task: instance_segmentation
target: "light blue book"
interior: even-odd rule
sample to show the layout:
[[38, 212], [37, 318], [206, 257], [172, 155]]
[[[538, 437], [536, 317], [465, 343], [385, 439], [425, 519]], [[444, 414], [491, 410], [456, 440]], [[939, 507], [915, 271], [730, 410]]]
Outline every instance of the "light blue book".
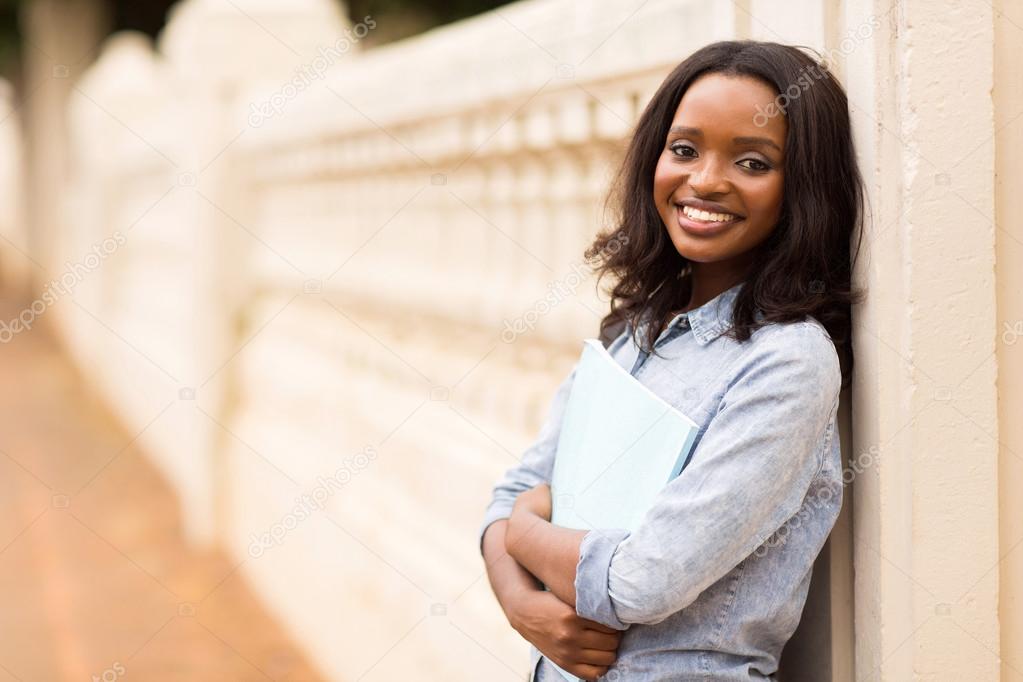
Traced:
[[[597, 339], [586, 339], [565, 409], [553, 467], [551, 486], [553, 525], [578, 529], [622, 528], [635, 531], [657, 494], [687, 465], [699, 427], [691, 419], [654, 393], [618, 364]], [[549, 661], [570, 682], [582, 681]]]

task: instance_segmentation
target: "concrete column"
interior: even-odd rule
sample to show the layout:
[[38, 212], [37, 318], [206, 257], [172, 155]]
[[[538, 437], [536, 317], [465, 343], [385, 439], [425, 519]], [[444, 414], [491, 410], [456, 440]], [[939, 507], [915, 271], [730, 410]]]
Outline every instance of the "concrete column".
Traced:
[[851, 0], [845, 7], [845, 25], [877, 24], [864, 44], [847, 55], [848, 81], [862, 166], [869, 189], [873, 220], [867, 227], [867, 256], [860, 264], [855, 278], [870, 289], [867, 302], [854, 311], [857, 361], [853, 406], [856, 680], [999, 680], [999, 495], [996, 344], [998, 336], [995, 289], [993, 57], [993, 9], [986, 3], [955, 4], [910, 0], [894, 4], [872, 0]]
[[1023, 7], [1012, 0], [995, 2], [995, 88], [993, 94], [995, 106], [995, 204], [997, 261], [998, 349], [998, 397], [1000, 517], [999, 616], [1001, 631], [1002, 682], [1018, 682], [1023, 679], [1023, 493], [1023, 421], [1018, 417], [1023, 411], [1023, 259], [1023, 194], [1019, 191], [1023, 178], [1023, 160], [1016, 151], [1023, 149], [1023, 80], [1019, 76], [1019, 66], [1023, 61]]
[[35, 0], [25, 4], [21, 17], [24, 85], [22, 93], [26, 179], [24, 185], [26, 193], [25, 217], [30, 223], [28, 253], [31, 258], [31, 277], [34, 282], [45, 282], [52, 265], [60, 262], [55, 246], [59, 220], [58, 205], [53, 193], [59, 192], [68, 174], [68, 141], [65, 112], [72, 97], [74, 84], [95, 57], [102, 37], [108, 31], [109, 19], [102, 0]]

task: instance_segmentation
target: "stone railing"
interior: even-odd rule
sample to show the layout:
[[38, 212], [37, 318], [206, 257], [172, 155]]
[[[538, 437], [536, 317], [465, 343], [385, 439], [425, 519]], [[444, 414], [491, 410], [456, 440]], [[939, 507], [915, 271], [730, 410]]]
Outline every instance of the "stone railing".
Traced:
[[[22, 290], [30, 277], [33, 266], [24, 218], [20, 172], [22, 161], [22, 151], [19, 114], [12, 84], [0, 78], [0, 282], [4, 288]], [[0, 327], [0, 339], [5, 334]]]

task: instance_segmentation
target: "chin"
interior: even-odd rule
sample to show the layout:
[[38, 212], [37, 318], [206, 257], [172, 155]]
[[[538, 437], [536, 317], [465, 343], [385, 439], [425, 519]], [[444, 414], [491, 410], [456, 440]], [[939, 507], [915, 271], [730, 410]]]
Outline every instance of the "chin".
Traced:
[[726, 254], [718, 240], [711, 239], [707, 240], [695, 240], [687, 235], [672, 234], [670, 237], [677, 252], [691, 262], [702, 263], [710, 263], [722, 259]]

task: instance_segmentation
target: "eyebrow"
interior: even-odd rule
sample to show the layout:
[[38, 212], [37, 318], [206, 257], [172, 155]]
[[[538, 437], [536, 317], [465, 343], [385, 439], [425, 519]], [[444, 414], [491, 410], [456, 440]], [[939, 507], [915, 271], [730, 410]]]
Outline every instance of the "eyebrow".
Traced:
[[[736, 144], [760, 145], [769, 146], [775, 149], [779, 152], [783, 150], [773, 141], [765, 137], [749, 136], [734, 137], [732, 141]], [[697, 128], [682, 126], [674, 126], [669, 130], [669, 134], [674, 133], [695, 137], [702, 137], [702, 131]]]

